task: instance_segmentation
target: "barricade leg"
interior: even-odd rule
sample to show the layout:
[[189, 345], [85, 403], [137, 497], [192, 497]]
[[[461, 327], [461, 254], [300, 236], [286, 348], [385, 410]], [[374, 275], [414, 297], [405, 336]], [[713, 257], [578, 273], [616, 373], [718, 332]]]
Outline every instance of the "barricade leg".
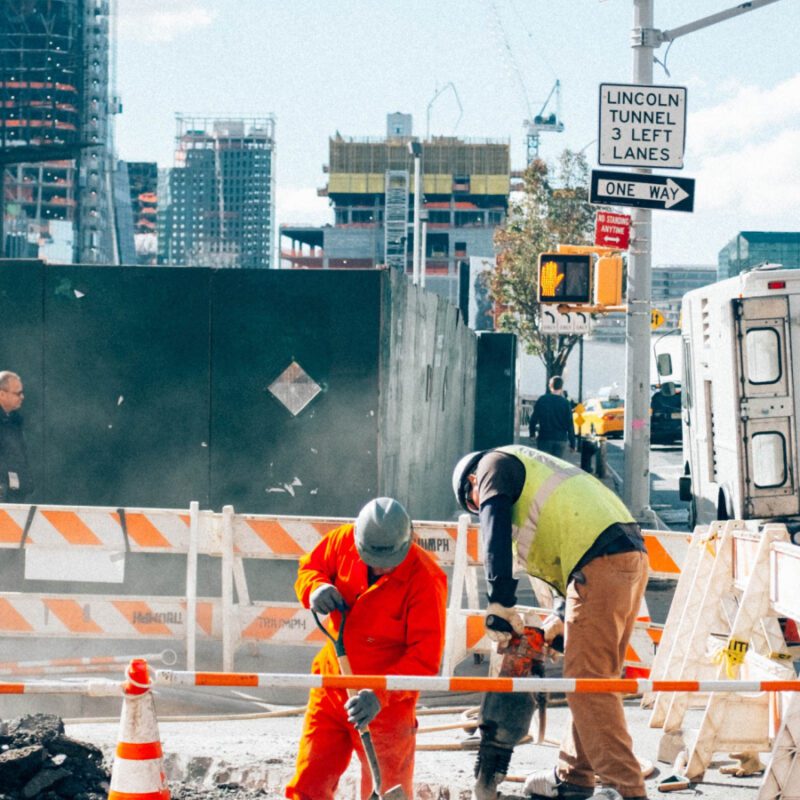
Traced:
[[[766, 623], [773, 622], [773, 630], [777, 622], [770, 611], [770, 547], [773, 542], [788, 541], [788, 534], [785, 527], [772, 525], [765, 528], [760, 538], [754, 560], [749, 566], [749, 575], [725, 646], [720, 652], [720, 664], [717, 671], [716, 679], [735, 678], [747, 654], [749, 672], [757, 672], [759, 677], [781, 680], [791, 680], [794, 676], [794, 670], [769, 658], [771, 645], [765, 633]], [[700, 777], [711, 762], [714, 752], [722, 750], [761, 751], [768, 749], [770, 741], [769, 721], [770, 715], [769, 698], [766, 692], [748, 696], [733, 696], [726, 693], [711, 693], [695, 742], [689, 753], [686, 772], [689, 778]], [[752, 652], [751, 643], [762, 650], [761, 654]], [[738, 559], [732, 573], [736, 573], [739, 566]]]
[[[680, 613], [680, 618], [665, 667], [673, 678], [687, 678], [687, 667], [697, 663], [704, 652], [707, 636], [720, 617], [716, 603], [713, 610], [706, 607], [706, 590], [714, 575], [718, 575], [717, 582], [722, 580], [722, 565], [718, 563], [719, 556], [729, 547], [723, 523], [714, 523], [707, 532], [700, 534], [697, 545], [700, 550], [695, 571], [686, 594], [686, 601]], [[656, 696], [649, 727], [665, 727], [670, 708], [675, 697], [675, 693], [660, 693]], [[679, 722], [676, 726], [674, 714], [669, 731], [681, 726]], [[671, 764], [676, 753], [666, 758]], [[703, 616], [707, 610], [708, 619]], [[689, 699], [685, 698], [684, 708]], [[702, 642], [698, 637], [702, 635]], [[698, 677], [692, 673], [691, 677]]]
[[759, 791], [757, 800], [776, 800], [800, 796], [800, 698], [795, 694], [790, 698], [780, 730], [773, 745], [771, 759]]
[[[697, 527], [692, 535], [686, 555], [676, 587], [665, 624], [659, 640], [650, 673], [652, 679], [662, 679], [668, 675], [670, 667], [675, 667], [676, 658], [673, 654], [673, 649], [678, 638], [677, 634], [683, 612], [695, 581], [700, 555], [705, 552], [700, 539], [707, 534], [707, 527]], [[641, 704], [643, 708], [653, 708], [657, 694], [650, 692], [643, 695]], [[656, 728], [652, 716], [649, 725]]]

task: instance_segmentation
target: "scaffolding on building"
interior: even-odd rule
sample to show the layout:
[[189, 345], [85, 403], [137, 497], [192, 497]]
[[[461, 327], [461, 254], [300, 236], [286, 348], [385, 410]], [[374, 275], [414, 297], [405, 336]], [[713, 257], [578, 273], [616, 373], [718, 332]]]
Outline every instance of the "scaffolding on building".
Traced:
[[[422, 141], [425, 175], [509, 175], [510, 166], [509, 141], [486, 139], [464, 139], [444, 136]], [[384, 174], [388, 170], [408, 170], [412, 165], [408, 149], [409, 138], [395, 137], [387, 139], [365, 138], [346, 138], [338, 136], [330, 140], [329, 173], [369, 174]]]
[[405, 270], [407, 257], [407, 243], [409, 204], [409, 170], [387, 170], [385, 180], [384, 241], [384, 264], [389, 267]]
[[[108, 0], [8, 0], [0, 5], [0, 102], [4, 110], [0, 118], [0, 164], [4, 181], [2, 215], [5, 231], [0, 237], [0, 250], [8, 255], [42, 258], [55, 235], [69, 242], [73, 252], [58, 247], [58, 260], [80, 260], [92, 263], [113, 263], [115, 254], [109, 244], [113, 218], [109, 175], [110, 159], [105, 121], [108, 113]], [[94, 250], [85, 246], [92, 241]]]

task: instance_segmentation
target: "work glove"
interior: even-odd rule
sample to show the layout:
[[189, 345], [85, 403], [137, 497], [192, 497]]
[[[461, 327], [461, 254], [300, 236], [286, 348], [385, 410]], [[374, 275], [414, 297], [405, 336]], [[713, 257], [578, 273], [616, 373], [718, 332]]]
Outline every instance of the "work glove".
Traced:
[[347, 700], [344, 707], [348, 714], [347, 720], [358, 730], [363, 730], [377, 715], [381, 709], [381, 705], [374, 691], [369, 689], [362, 689], [358, 693]]
[[343, 597], [337, 588], [330, 584], [323, 584], [318, 587], [310, 594], [309, 599], [310, 608], [320, 614], [329, 614], [336, 609], [343, 610], [347, 607]]
[[563, 653], [564, 649], [564, 619], [566, 611], [566, 602], [564, 597], [559, 596], [554, 597], [552, 609], [550, 615], [543, 621], [542, 625], [543, 635], [546, 643], [559, 652]]
[[557, 636], [563, 636], [564, 630], [564, 623], [560, 616], [556, 614], [551, 614], [542, 622], [542, 627], [544, 638], [546, 643], [551, 644]]
[[524, 622], [521, 616], [512, 608], [495, 603], [490, 603], [486, 609], [485, 620], [486, 633], [491, 640], [498, 642], [508, 642], [514, 634], [521, 635], [524, 631]]

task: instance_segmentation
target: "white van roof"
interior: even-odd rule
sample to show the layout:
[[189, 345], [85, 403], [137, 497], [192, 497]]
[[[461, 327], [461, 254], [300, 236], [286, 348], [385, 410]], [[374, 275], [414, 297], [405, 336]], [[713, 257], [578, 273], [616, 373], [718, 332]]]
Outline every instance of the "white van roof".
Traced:
[[725, 280], [710, 284], [687, 293], [686, 297], [746, 297], [763, 296], [773, 294], [800, 294], [800, 269], [784, 269], [781, 265], [771, 264], [766, 264], [760, 267]]

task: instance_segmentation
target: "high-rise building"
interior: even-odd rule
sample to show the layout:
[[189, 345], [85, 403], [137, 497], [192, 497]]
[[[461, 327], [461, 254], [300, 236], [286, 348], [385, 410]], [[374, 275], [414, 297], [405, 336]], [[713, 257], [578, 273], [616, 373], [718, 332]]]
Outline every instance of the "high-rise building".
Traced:
[[175, 265], [248, 268], [271, 268], [273, 252], [274, 200], [275, 119], [273, 115], [258, 117], [213, 118], [178, 114], [175, 164], [158, 183], [158, 263]]
[[156, 162], [128, 162], [127, 167], [130, 190], [130, 200], [133, 214], [134, 236], [137, 263], [141, 265], [155, 265], [157, 254], [157, 222], [158, 168]]
[[[283, 266], [298, 268], [373, 268], [384, 265], [412, 270], [414, 164], [409, 145], [413, 140], [411, 115], [396, 113], [388, 115], [386, 138], [345, 138], [337, 133], [329, 142], [328, 185], [319, 192], [330, 199], [334, 217], [333, 225], [319, 227], [282, 224], [279, 231], [286, 245], [281, 254]], [[426, 286], [457, 304], [459, 265], [473, 257], [492, 258], [495, 254], [493, 239], [495, 229], [506, 221], [510, 183], [510, 150], [508, 141], [469, 140], [452, 137], [435, 137], [421, 142], [421, 216], [427, 220], [425, 244]]]
[[113, 263], [118, 260], [113, 215], [110, 115], [119, 104], [109, 93], [109, 0], [4, 0], [0, 5], [0, 164], [3, 168], [3, 255], [49, 258], [56, 252], [61, 259], [72, 246], [72, 260], [88, 263]]
[[800, 268], [800, 232], [783, 232], [741, 231], [720, 250], [718, 258], [718, 276], [720, 280], [731, 277], [764, 263], [779, 263], [785, 268]]

